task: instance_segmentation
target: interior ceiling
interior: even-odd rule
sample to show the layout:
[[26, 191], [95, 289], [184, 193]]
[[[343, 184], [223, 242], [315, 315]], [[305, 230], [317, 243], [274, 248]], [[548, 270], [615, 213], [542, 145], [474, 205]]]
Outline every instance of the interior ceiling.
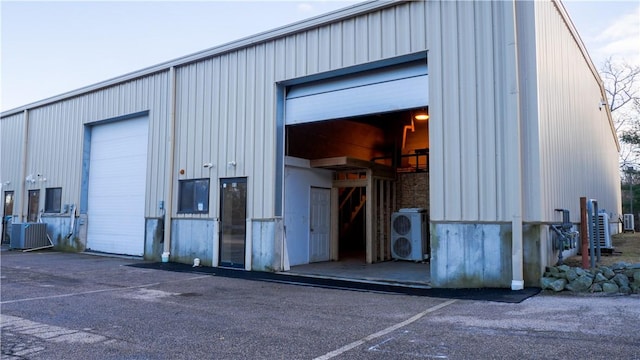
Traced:
[[413, 110], [404, 110], [400, 111], [387, 113], [367, 115], [352, 118], [348, 118], [348, 120], [368, 124], [376, 127], [386, 131], [390, 130], [392, 128], [396, 128], [410, 123], [411, 118]]
[[[391, 159], [403, 151], [403, 132], [411, 125], [412, 116], [419, 110], [423, 112], [424, 108], [392, 112], [306, 123], [291, 125], [286, 126], [286, 155], [307, 159], [320, 159], [347, 156], [351, 158], [367, 160], [374, 159]], [[410, 146], [405, 150], [410, 151], [414, 149], [428, 147], [427, 132], [417, 145], [414, 137]]]

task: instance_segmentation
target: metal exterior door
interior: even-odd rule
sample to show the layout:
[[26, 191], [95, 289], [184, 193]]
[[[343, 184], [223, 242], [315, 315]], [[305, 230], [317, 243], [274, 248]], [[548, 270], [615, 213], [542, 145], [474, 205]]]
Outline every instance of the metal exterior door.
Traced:
[[38, 222], [39, 206], [39, 200], [40, 190], [28, 190], [28, 211], [27, 222]]
[[147, 164], [149, 120], [147, 116], [98, 125], [91, 129], [90, 169], [89, 173], [87, 249], [100, 252], [138, 256], [143, 256], [145, 236], [145, 206], [147, 179]]
[[10, 241], [9, 235], [11, 231], [10, 226], [12, 223], [13, 210], [14, 200], [14, 191], [5, 191], [4, 202], [4, 209], [2, 221], [3, 228], [2, 243], [9, 243]]
[[312, 187], [310, 193], [310, 209], [309, 250], [309, 261], [313, 262], [330, 261], [330, 198], [331, 190], [329, 189]]
[[221, 209], [220, 214], [220, 265], [230, 267], [243, 268], [245, 263], [246, 221], [247, 189], [247, 178], [232, 178], [230, 179], [221, 179], [220, 188]]

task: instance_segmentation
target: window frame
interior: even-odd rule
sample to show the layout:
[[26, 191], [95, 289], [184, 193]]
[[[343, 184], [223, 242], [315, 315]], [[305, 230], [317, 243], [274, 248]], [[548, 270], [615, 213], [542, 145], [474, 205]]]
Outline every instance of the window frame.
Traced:
[[[180, 214], [209, 214], [209, 203], [211, 187], [210, 187], [210, 178], [200, 178], [196, 179], [179, 179], [177, 213]], [[202, 210], [197, 209], [200, 202], [203, 203]], [[204, 192], [202, 187], [206, 182], [206, 189]], [[191, 190], [187, 188], [191, 186]], [[189, 196], [186, 199], [185, 196]]]
[[45, 196], [44, 213], [61, 213], [62, 209], [62, 187], [51, 187], [49, 188], [45, 188]]

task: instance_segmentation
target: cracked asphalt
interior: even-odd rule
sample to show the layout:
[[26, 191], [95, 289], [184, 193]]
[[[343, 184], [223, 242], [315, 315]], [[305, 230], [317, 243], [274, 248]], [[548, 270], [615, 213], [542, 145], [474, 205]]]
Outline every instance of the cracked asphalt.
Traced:
[[46, 251], [26, 253], [4, 250], [0, 255], [0, 322], [2, 359], [390, 359], [640, 359], [640, 296], [576, 296], [541, 294], [516, 304], [481, 301], [453, 300], [369, 292], [341, 290], [227, 278], [199, 273], [183, 273], [128, 267], [139, 260]]

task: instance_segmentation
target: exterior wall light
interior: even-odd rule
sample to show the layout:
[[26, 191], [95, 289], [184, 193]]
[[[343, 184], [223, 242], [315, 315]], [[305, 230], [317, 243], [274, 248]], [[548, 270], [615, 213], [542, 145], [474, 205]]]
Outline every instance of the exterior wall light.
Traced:
[[427, 113], [423, 112], [419, 112], [414, 115], [414, 119], [417, 120], [421, 121], [425, 121], [429, 119], [429, 115]]

